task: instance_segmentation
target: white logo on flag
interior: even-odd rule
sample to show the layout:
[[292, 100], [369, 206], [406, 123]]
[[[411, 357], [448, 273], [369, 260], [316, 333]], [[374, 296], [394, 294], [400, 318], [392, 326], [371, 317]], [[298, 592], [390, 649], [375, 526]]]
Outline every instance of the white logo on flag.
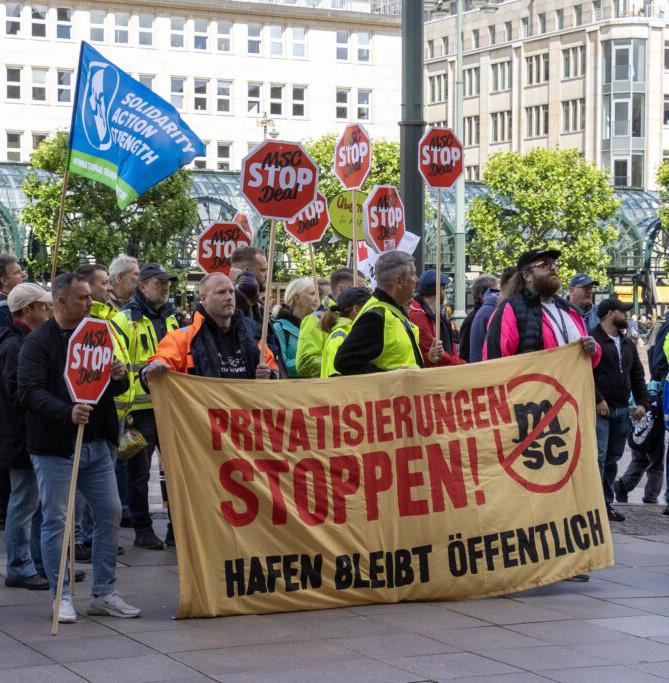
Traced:
[[90, 63], [85, 86], [82, 107], [82, 119], [84, 132], [90, 145], [96, 149], [102, 151], [108, 150], [112, 146], [112, 141], [109, 123], [110, 110], [119, 88], [120, 80], [119, 74], [110, 63], [94, 61]]

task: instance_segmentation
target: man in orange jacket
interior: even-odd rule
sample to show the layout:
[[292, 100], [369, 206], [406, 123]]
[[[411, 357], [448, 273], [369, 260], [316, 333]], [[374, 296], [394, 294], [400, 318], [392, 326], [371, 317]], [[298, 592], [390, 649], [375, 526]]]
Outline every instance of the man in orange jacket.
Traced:
[[264, 358], [260, 358], [260, 347], [261, 328], [257, 322], [235, 311], [235, 299], [234, 286], [228, 277], [220, 273], [213, 273], [205, 276], [200, 283], [200, 303], [197, 307], [191, 325], [168, 333], [159, 343], [156, 354], [149, 359], [149, 363], [141, 372], [142, 383], [146, 384], [146, 377], [156, 373], [162, 373], [168, 370], [206, 377], [236, 379], [263, 379], [278, 378], [278, 367], [272, 351], [266, 346]]

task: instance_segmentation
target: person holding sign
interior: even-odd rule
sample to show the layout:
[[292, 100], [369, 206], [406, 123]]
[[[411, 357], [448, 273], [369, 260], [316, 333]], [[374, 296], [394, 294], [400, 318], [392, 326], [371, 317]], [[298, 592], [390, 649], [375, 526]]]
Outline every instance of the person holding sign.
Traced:
[[[117, 445], [119, 432], [114, 397], [126, 391], [129, 385], [125, 367], [116, 358], [111, 365], [111, 380], [96, 406], [72, 402], [64, 377], [69, 339], [76, 327], [89, 313], [91, 305], [91, 290], [85, 279], [72, 273], [63, 273], [53, 282], [54, 317], [25, 338], [19, 357], [18, 368], [18, 395], [26, 410], [27, 446], [36, 475], [43, 516], [41, 542], [44, 567], [52, 593], [56, 592], [69, 489], [73, 464], [72, 458], [78, 426], [85, 425], [77, 485], [91, 505], [94, 521], [92, 598], [88, 608], [88, 614], [121, 617], [138, 617], [140, 610], [125, 603], [115, 590], [117, 549], [121, 509], [109, 445]], [[54, 605], [61, 623], [76, 622], [76, 615], [66, 582], [60, 605]]]
[[[419, 332], [417, 327], [410, 322], [405, 312], [411, 301], [417, 284], [416, 270], [413, 257], [405, 252], [393, 250], [382, 254], [376, 262], [376, 273], [377, 287], [372, 296], [362, 308], [353, 324], [351, 331], [337, 351], [334, 362], [335, 370], [343, 375], [359, 374], [405, 368], [419, 368], [424, 366], [419, 344]], [[435, 344], [430, 348], [430, 361], [437, 362], [444, 352], [441, 343]]]

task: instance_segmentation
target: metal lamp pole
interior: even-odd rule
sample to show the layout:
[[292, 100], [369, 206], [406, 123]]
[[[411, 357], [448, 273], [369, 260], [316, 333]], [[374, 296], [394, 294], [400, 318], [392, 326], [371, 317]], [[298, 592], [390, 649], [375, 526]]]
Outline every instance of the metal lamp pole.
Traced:
[[[464, 198], [465, 183], [463, 175], [456, 181], [455, 192], [455, 206], [456, 220], [455, 225], [454, 300], [454, 306], [453, 319], [459, 323], [466, 317], [466, 302], [465, 275], [466, 267], [465, 244]], [[456, 81], [455, 85], [456, 95], [455, 124], [455, 132], [458, 139], [464, 143], [464, 129], [463, 106], [464, 89], [463, 76], [463, 37], [464, 15], [463, 0], [457, 0], [456, 31]]]

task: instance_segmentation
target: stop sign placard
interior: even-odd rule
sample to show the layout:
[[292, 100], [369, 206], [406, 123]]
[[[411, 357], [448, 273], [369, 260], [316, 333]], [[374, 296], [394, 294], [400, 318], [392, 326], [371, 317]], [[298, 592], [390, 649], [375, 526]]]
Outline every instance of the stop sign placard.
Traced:
[[330, 222], [327, 200], [320, 192], [317, 192], [316, 200], [303, 209], [295, 218], [294, 220], [285, 222], [285, 229], [295, 240], [303, 244], [307, 244], [317, 242], [321, 240]]
[[333, 167], [334, 172], [344, 186], [349, 189], [359, 189], [364, 183], [369, 173], [371, 165], [371, 144], [370, 139], [364, 127], [359, 124], [351, 124], [346, 127], [336, 143]]
[[250, 245], [251, 239], [242, 226], [235, 222], [227, 222], [225, 223], [215, 223], [201, 232], [198, 238], [198, 264], [208, 273], [219, 272], [229, 276], [231, 265], [231, 255], [238, 248]]
[[113, 359], [113, 342], [110, 330], [106, 321], [86, 316], [80, 323], [69, 338], [64, 376], [68, 390], [73, 401], [77, 403], [96, 404], [99, 400], [109, 384], [111, 366]]
[[253, 239], [254, 231], [253, 227], [249, 221], [248, 217], [244, 214], [240, 212], [237, 212], [233, 219], [233, 222], [240, 226], [249, 237], [250, 241]]
[[419, 142], [419, 171], [429, 186], [439, 188], [450, 187], [458, 180], [463, 170], [463, 149], [461, 143], [452, 131], [446, 128], [429, 128]]
[[397, 249], [405, 231], [404, 207], [399, 193], [393, 185], [374, 185], [363, 205], [363, 227], [366, 240], [376, 251], [381, 253]]
[[296, 143], [269, 140], [265, 140], [243, 159], [241, 171], [242, 179], [242, 194], [263, 218], [290, 220], [316, 198], [319, 170], [317, 165], [302, 146]]

